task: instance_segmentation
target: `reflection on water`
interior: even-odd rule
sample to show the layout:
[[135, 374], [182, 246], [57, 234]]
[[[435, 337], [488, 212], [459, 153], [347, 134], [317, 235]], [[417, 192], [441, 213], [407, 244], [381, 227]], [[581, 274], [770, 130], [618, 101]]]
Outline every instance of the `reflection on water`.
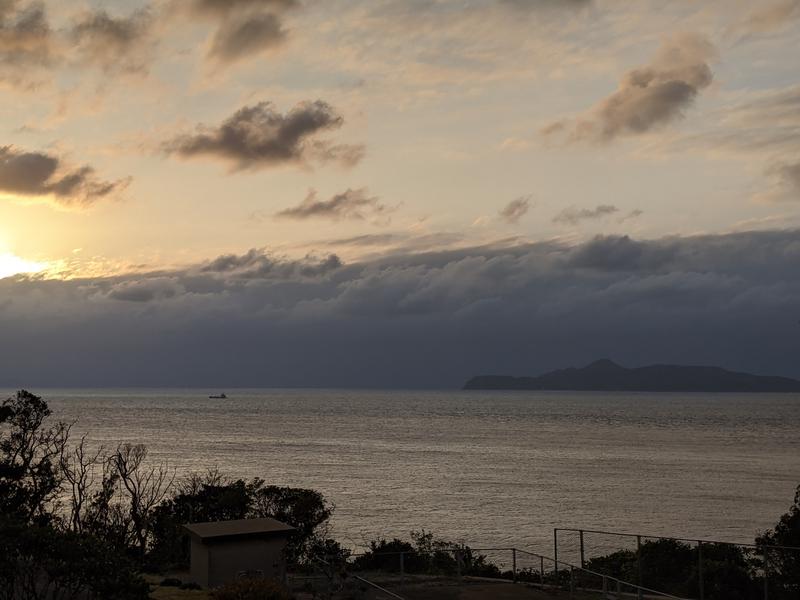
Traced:
[[309, 390], [227, 390], [228, 400], [209, 400], [207, 390], [33, 390], [45, 396], [58, 419], [80, 419], [74, 430], [108, 446], [127, 441], [146, 443], [153, 455], [184, 472], [216, 466], [225, 473], [245, 477], [261, 476], [270, 483], [317, 488], [336, 504], [335, 532], [340, 539], [354, 543], [378, 536], [405, 536], [410, 530], [424, 528], [444, 537], [484, 546], [506, 544], [549, 551], [553, 526], [601, 528], [748, 542], [757, 530], [771, 525], [788, 507], [800, 475], [800, 395], [629, 394], [510, 392], [331, 391]]

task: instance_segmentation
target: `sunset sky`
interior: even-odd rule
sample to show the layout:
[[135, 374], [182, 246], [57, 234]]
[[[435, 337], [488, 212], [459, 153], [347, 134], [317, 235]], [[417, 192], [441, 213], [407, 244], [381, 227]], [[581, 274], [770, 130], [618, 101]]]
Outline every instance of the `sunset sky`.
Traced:
[[800, 1], [432, 0], [207, 0], [75, 2], [0, 0], [0, 334], [0, 383], [56, 385], [302, 385], [451, 386], [477, 371], [527, 374], [606, 356], [628, 363], [689, 362], [799, 376], [800, 255]]

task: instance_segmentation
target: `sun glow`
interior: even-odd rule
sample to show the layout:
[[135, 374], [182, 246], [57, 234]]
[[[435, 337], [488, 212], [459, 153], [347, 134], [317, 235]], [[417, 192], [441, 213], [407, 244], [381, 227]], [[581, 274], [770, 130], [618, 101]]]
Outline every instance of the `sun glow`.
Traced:
[[38, 273], [42, 271], [47, 267], [47, 263], [29, 261], [7, 252], [0, 252], [0, 279], [20, 274], [29, 274]]

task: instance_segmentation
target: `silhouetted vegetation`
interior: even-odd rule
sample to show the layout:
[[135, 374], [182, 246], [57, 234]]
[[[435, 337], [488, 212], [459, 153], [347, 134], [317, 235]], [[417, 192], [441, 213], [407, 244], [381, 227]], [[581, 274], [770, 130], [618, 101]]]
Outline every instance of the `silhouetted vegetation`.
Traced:
[[[329, 567], [414, 574], [511, 577], [468, 546], [438, 539], [426, 531], [412, 532], [410, 541], [397, 539], [372, 541], [366, 553], [355, 557], [327, 534], [333, 506], [315, 490], [267, 485], [263, 479], [231, 479], [215, 470], [178, 480], [165, 464], [153, 463], [143, 445], [121, 444], [114, 449], [92, 448], [85, 437], [73, 442], [69, 423], [50, 423], [51, 412], [44, 400], [23, 390], [0, 404], [0, 600], [37, 600], [46, 598], [144, 600], [149, 588], [137, 573], [143, 570], [159, 571], [188, 564], [188, 536], [182, 526], [188, 523], [264, 517], [273, 517], [297, 528], [287, 551], [287, 560], [296, 567], [325, 564]], [[701, 550], [696, 546], [668, 539], [644, 541], [640, 552], [624, 550], [589, 560], [586, 568], [633, 584], [640, 579], [646, 587], [686, 597], [699, 597], [702, 551], [702, 582], [707, 600], [755, 600], [763, 597], [765, 571], [771, 600], [800, 598], [800, 552], [770, 548], [764, 561], [765, 546], [800, 547], [800, 486], [791, 507], [775, 526], [756, 537], [756, 548], [748, 549], [725, 544], [704, 543]], [[217, 594], [216, 598], [283, 598], [280, 586], [245, 582]], [[538, 581], [538, 573], [519, 570], [517, 579]], [[568, 570], [556, 577], [562, 583], [570, 579]]]
[[357, 570], [366, 571], [375, 570], [393, 572], [399, 572], [401, 568], [401, 553], [403, 572], [413, 574], [446, 575], [468, 575], [494, 577], [500, 576], [500, 571], [498, 567], [488, 562], [485, 556], [476, 553], [468, 546], [434, 538], [433, 534], [423, 531], [411, 533], [411, 542], [395, 539], [388, 541], [384, 539], [370, 542], [369, 550], [353, 560], [352, 567]]
[[202, 475], [193, 475], [179, 485], [175, 493], [164, 501], [152, 511], [152, 541], [150, 557], [155, 564], [185, 565], [188, 561], [188, 538], [181, 525], [188, 523], [266, 517], [275, 518], [296, 528], [287, 550], [287, 559], [291, 562], [299, 562], [307, 559], [313, 548], [326, 543], [327, 526], [333, 511], [332, 507], [319, 492], [313, 490], [266, 485], [263, 479], [241, 480], [230, 480], [215, 470]]
[[[788, 512], [782, 516], [774, 528], [763, 533], [755, 539], [756, 548], [748, 548], [726, 544], [704, 543], [701, 551], [698, 546], [667, 539], [643, 542], [640, 557], [633, 550], [624, 550], [588, 560], [587, 569], [629, 582], [638, 582], [638, 568], [641, 563], [641, 580], [646, 587], [685, 597], [698, 597], [700, 586], [700, 552], [702, 552], [702, 575], [705, 597], [711, 600], [755, 600], [763, 598], [765, 586], [769, 589], [770, 598], [784, 600], [800, 598], [800, 551], [772, 547], [800, 548], [800, 487], [798, 487], [793, 504]], [[765, 571], [768, 578], [764, 582]]]
[[[783, 515], [774, 527], [758, 536], [755, 542], [759, 545], [800, 548], [800, 485], [795, 492], [794, 501], [788, 512]], [[766, 569], [770, 578], [779, 582], [781, 587], [794, 594], [794, 598], [800, 597], [800, 551], [772, 550], [767, 555], [767, 562]]]
[[91, 448], [86, 436], [73, 442], [70, 437], [71, 424], [48, 422], [52, 414], [44, 399], [23, 390], [0, 404], [0, 600], [78, 597], [132, 599], [147, 597], [148, 587], [136, 573], [142, 570], [158, 571], [188, 564], [188, 537], [182, 525], [194, 522], [263, 517], [273, 517], [297, 528], [286, 553], [289, 562], [302, 562], [321, 551], [342, 550], [336, 542], [327, 538], [327, 527], [334, 508], [318, 491], [267, 485], [263, 479], [232, 480], [214, 470], [178, 481], [166, 465], [152, 462], [144, 445], [123, 443], [110, 450], [103, 447]]
[[88, 486], [81, 494], [82, 500], [71, 499], [67, 511], [62, 510], [61, 500], [67, 486], [74, 492], [72, 474], [65, 476], [65, 466], [72, 451], [69, 445], [69, 426], [63, 423], [48, 425], [47, 420], [52, 413], [42, 399], [23, 390], [0, 405], [0, 600], [36, 600], [48, 598], [74, 598], [138, 600], [148, 597], [148, 586], [136, 573], [136, 567], [121, 550], [99, 536], [83, 531], [83, 520], [76, 515], [76, 506], [82, 512], [89, 493]]
[[[638, 569], [641, 564], [641, 580], [646, 587], [671, 593], [683, 597], [699, 597], [699, 560], [697, 547], [669, 539], [644, 542], [641, 547], [641, 562], [635, 550], [624, 550], [589, 560], [586, 565], [586, 569], [608, 575], [627, 582], [636, 583], [639, 579]], [[706, 597], [710, 599], [717, 598], [735, 600], [743, 600], [758, 596], [761, 590], [754, 575], [751, 562], [741, 548], [723, 544], [704, 544], [702, 549], [703, 561], [703, 579]]]

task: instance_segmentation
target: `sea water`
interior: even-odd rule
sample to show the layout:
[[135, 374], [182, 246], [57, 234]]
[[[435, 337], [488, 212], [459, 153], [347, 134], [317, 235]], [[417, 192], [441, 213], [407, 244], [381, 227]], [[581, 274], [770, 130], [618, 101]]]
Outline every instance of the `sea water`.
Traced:
[[410, 531], [425, 529], [443, 538], [482, 547], [513, 546], [552, 555], [554, 527], [573, 527], [751, 543], [756, 533], [774, 524], [790, 505], [800, 478], [800, 395], [492, 392], [472, 391], [227, 390], [227, 400], [207, 398], [221, 390], [31, 390], [46, 397], [57, 419], [75, 421], [74, 434], [88, 434], [90, 442], [112, 447], [121, 442], [145, 443], [154, 462], [167, 464], [181, 474], [216, 468], [234, 478], [262, 477], [270, 484], [315, 488], [335, 504], [332, 533], [347, 546], [358, 546], [374, 538], [408, 537]]

